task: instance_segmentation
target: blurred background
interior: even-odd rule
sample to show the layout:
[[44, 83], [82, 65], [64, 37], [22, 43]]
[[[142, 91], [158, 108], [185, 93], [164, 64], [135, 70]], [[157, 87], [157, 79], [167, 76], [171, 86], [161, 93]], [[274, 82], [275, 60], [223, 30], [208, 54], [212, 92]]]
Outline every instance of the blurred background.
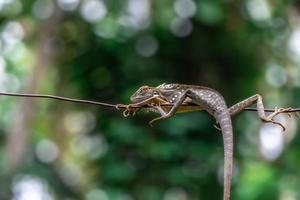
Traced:
[[[156, 85], [173, 82], [202, 85], [214, 88], [222, 92], [229, 106], [256, 93], [263, 95], [266, 107], [300, 107], [300, 1], [240, 0], [162, 0], [34, 0], [30, 1], [12, 0], [0, 0], [0, 91], [42, 93], [114, 103], [129, 103], [129, 96], [142, 85]], [[207, 114], [199, 112], [181, 114], [157, 124], [152, 128], [147, 124], [156, 114], [141, 112], [133, 117], [123, 118], [122, 113], [110, 108], [60, 102], [53, 100], [6, 97], [2, 96], [0, 102], [0, 199], [27, 200], [81, 199], [88, 200], [179, 200], [222, 199], [223, 148], [221, 133], [213, 127], [215, 120]], [[276, 118], [288, 128], [283, 135], [279, 126], [262, 124], [255, 112], [244, 112], [234, 118], [235, 164], [232, 194], [232, 199], [253, 200], [295, 200], [300, 199], [300, 140], [298, 126], [299, 117], [282, 115]]]

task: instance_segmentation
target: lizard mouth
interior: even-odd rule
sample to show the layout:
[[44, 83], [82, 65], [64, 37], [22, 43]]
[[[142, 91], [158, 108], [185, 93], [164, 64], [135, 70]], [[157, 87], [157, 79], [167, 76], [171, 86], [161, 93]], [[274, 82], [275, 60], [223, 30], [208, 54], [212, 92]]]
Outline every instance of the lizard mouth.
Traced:
[[130, 98], [131, 100], [131, 102], [136, 103], [140, 103], [138, 102], [144, 101], [150, 98], [151, 97], [138, 97], [134, 96]]

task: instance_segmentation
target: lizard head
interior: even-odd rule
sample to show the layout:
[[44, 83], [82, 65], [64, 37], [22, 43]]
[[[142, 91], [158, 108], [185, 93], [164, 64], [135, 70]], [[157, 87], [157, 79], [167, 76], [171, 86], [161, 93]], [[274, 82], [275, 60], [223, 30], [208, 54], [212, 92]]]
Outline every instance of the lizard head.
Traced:
[[174, 92], [175, 91], [178, 89], [179, 85], [180, 84], [165, 84], [165, 83], [156, 87], [144, 86], [140, 87], [130, 98], [133, 103], [138, 103], [142, 102], [146, 100], [150, 100], [151, 98], [151, 102], [161, 102], [159, 103], [166, 102], [172, 102], [169, 100], [173, 98]]
[[134, 103], [142, 102], [143, 101], [153, 97], [156, 95], [158, 96], [158, 94], [154, 87], [147, 86], [143, 86], [139, 88], [130, 98], [130, 100]]

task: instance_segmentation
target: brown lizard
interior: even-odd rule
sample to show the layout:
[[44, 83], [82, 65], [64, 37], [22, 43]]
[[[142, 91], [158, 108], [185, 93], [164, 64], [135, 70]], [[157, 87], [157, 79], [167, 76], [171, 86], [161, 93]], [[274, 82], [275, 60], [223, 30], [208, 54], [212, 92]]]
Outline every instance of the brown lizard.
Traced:
[[[148, 105], [150, 110], [156, 112], [160, 113], [161, 116], [150, 121], [150, 125], [159, 120], [168, 118], [178, 112], [189, 112], [199, 110], [205, 110], [214, 117], [219, 125], [223, 135], [224, 151], [224, 185], [223, 200], [229, 200], [233, 167], [233, 132], [232, 128], [231, 115], [234, 115], [240, 112], [245, 108], [255, 103], [257, 104], [258, 115], [263, 122], [268, 122], [276, 124], [280, 126], [285, 130], [284, 126], [278, 122], [275, 122], [273, 119], [277, 114], [285, 112], [291, 108], [283, 109], [284, 108], [276, 109], [271, 115], [265, 116], [264, 107], [261, 96], [257, 94], [228, 108], [223, 97], [220, 93], [213, 89], [201, 86], [180, 84], [163, 84], [156, 87], [143, 86], [138, 89], [131, 97], [132, 104], [128, 105], [123, 115], [134, 114], [137, 110], [136, 106]], [[174, 105], [172, 106], [160, 106], [167, 103]], [[185, 104], [189, 106], [181, 106]]]

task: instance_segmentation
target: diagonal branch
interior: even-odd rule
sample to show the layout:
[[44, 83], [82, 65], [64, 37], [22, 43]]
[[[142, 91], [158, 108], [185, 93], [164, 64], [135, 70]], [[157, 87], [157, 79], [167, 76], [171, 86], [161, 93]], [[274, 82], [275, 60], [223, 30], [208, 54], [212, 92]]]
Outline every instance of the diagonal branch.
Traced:
[[[19, 93], [1, 92], [0, 92], [0, 96], [13, 96], [20, 97], [35, 98], [39, 98], [52, 99], [69, 102], [93, 105], [108, 107], [117, 108], [127, 109], [128, 107], [133, 108], [149, 108], [149, 106], [147, 105], [137, 106], [139, 105], [133, 105], [117, 104], [113, 104], [95, 101], [82, 99], [78, 99], [65, 97], [52, 95], [42, 94]], [[287, 113], [300, 112], [300, 108], [291, 108], [291, 109], [284, 111], [283, 112], [283, 113]], [[243, 110], [248, 111], [257, 111], [257, 108], [246, 108]], [[274, 109], [264, 109], [265, 112], [273, 112], [276, 110]], [[192, 104], [184, 104], [181, 106], [196, 106], [198, 105]], [[173, 106], [173, 104], [162, 104], [159, 106]]]

